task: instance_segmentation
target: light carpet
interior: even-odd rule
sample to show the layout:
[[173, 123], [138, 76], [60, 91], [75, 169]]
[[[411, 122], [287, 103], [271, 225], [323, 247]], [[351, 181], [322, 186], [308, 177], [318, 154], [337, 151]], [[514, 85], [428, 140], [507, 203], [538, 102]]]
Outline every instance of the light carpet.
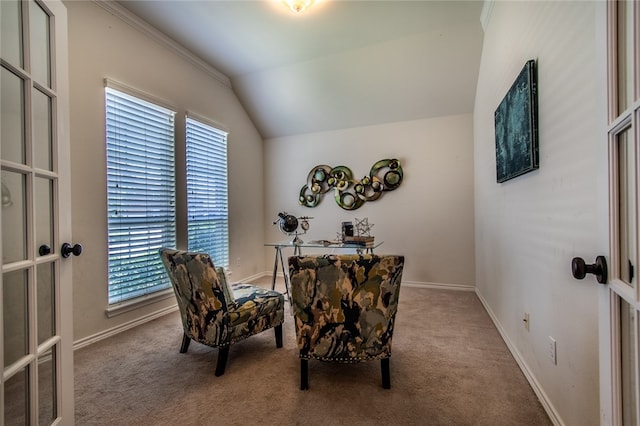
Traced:
[[325, 363], [313, 360], [309, 362], [309, 391], [299, 390], [299, 366], [292, 318], [287, 307], [284, 328], [284, 348], [276, 349], [273, 330], [269, 330], [231, 346], [226, 372], [222, 377], [214, 377], [218, 350], [193, 342], [186, 354], [179, 353], [182, 331], [179, 314], [176, 312], [76, 351], [75, 362], [76, 425], [242, 425], [254, 424], [285, 425], [547, 425], [551, 422], [476, 295], [470, 292], [404, 287], [401, 292], [390, 362], [391, 390], [381, 388], [380, 361], [355, 364]]

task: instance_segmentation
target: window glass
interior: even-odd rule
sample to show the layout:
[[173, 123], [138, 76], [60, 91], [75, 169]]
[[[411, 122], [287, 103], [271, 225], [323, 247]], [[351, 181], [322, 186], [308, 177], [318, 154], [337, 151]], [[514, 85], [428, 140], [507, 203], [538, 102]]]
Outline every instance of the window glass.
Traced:
[[637, 217], [635, 200], [637, 171], [635, 165], [636, 152], [631, 135], [631, 127], [628, 127], [617, 135], [618, 167], [619, 174], [618, 178], [619, 216], [618, 220], [619, 226], [619, 275], [622, 281], [635, 288], [636, 244], [636, 227]]

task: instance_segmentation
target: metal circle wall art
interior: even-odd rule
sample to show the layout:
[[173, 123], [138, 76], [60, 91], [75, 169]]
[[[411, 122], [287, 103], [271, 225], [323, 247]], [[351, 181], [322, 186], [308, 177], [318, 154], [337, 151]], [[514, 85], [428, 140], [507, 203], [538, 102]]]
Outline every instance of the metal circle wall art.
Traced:
[[362, 206], [365, 202], [378, 200], [383, 192], [394, 190], [399, 187], [403, 179], [403, 170], [398, 159], [385, 159], [377, 162], [372, 166], [368, 175], [359, 180], [354, 179], [352, 171], [347, 166], [339, 166], [333, 167], [326, 165], [315, 166], [308, 174], [307, 183], [301, 188], [299, 196], [299, 204], [308, 207], [314, 207], [318, 205], [324, 194], [334, 188], [334, 197], [337, 204], [345, 210], [355, 210]]

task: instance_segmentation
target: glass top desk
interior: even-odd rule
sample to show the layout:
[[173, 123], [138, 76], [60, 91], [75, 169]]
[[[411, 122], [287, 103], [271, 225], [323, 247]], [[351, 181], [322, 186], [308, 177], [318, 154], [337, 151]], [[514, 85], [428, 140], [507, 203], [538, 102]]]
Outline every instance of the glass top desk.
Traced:
[[275, 289], [276, 278], [279, 265], [282, 269], [284, 279], [286, 295], [291, 307], [292, 303], [289, 290], [289, 282], [288, 269], [285, 264], [282, 249], [287, 248], [294, 248], [293, 256], [302, 255], [302, 248], [325, 249], [346, 249], [355, 250], [359, 255], [365, 252], [373, 254], [373, 250], [383, 244], [383, 241], [377, 242], [373, 246], [367, 247], [360, 244], [352, 243], [346, 243], [324, 240], [311, 240], [307, 242], [299, 242], [293, 243], [292, 241], [269, 243], [263, 245], [268, 246], [275, 247], [275, 256], [272, 283], [272, 290]]

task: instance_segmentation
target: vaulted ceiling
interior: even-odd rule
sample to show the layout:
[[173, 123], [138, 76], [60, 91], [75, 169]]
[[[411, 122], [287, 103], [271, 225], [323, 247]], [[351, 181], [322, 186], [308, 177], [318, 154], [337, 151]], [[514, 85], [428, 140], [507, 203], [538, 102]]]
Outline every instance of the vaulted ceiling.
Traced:
[[162, 1], [128, 0], [119, 3], [228, 77], [235, 92], [264, 139], [291, 135], [466, 113], [472, 112], [483, 36], [480, 18], [483, 1], [393, 1], [323, 0], [300, 14], [290, 13], [279, 0], [245, 1], [166, 0]]

